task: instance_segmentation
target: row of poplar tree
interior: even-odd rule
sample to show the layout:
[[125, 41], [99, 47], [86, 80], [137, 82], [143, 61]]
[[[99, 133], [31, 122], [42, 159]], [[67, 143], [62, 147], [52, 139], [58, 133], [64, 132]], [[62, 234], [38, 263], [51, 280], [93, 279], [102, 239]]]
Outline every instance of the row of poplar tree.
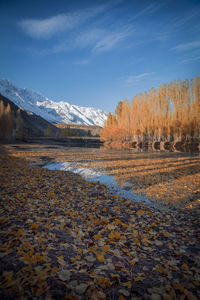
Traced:
[[10, 104], [4, 105], [3, 101], [1, 99], [0, 101], [0, 137], [21, 137], [21, 136], [23, 133], [23, 120], [21, 115], [21, 111], [19, 108], [16, 112], [12, 111], [11, 110]]
[[196, 138], [200, 139], [200, 82], [199, 77], [195, 77], [194, 79], [181, 81], [182, 80], [175, 80], [168, 84], [163, 84], [159, 86], [157, 90], [154, 88], [143, 94], [139, 94], [133, 98], [130, 103], [127, 99], [119, 102], [114, 114], [109, 113], [108, 117], [103, 130], [101, 132], [101, 138], [105, 140], [113, 139], [111, 140], [131, 138], [137, 141], [139, 140], [158, 141], [188, 140]]

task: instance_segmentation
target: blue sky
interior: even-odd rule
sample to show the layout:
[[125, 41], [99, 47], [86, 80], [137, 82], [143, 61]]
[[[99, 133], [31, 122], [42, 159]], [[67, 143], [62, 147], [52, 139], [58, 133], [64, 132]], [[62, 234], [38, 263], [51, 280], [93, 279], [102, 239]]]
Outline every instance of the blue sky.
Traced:
[[20, 87], [25, 87], [39, 92], [45, 96], [56, 101], [66, 101], [81, 106], [90, 106], [113, 112], [118, 102], [126, 98], [130, 100], [137, 94], [175, 79], [189, 79], [199, 75], [200, 65], [200, 0], [166, 0], [162, 1], [132, 0], [91, 1], [45, 0], [0, 0], [0, 78], [7, 78]]

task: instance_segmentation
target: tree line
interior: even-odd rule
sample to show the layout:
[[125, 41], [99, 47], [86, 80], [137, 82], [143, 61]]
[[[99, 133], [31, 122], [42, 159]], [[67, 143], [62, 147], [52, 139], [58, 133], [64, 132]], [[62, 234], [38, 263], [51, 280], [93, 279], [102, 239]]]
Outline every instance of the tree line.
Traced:
[[[83, 137], [85, 136], [92, 137], [91, 130], [82, 130], [77, 127], [78, 128], [70, 128], [70, 125], [67, 125], [63, 128], [58, 128], [58, 130], [55, 136], [59, 138], [70, 137]], [[51, 137], [55, 135], [52, 132], [50, 125], [44, 130], [44, 136], [47, 137]]]
[[0, 101], [0, 136], [3, 137], [21, 137], [23, 134], [24, 125], [23, 124], [23, 120], [21, 114], [21, 110], [19, 109], [15, 112], [11, 110], [10, 104], [4, 105], [3, 101]]
[[109, 113], [107, 120], [103, 129], [101, 132], [101, 138], [105, 140], [115, 140], [131, 138], [136, 141], [166, 141], [200, 139], [200, 81], [198, 76], [189, 81], [188, 79], [182, 80], [175, 80], [168, 84], [163, 84], [158, 87], [158, 89], [152, 88], [147, 92], [135, 96], [130, 103], [127, 99], [119, 102], [114, 113], [113, 114]]

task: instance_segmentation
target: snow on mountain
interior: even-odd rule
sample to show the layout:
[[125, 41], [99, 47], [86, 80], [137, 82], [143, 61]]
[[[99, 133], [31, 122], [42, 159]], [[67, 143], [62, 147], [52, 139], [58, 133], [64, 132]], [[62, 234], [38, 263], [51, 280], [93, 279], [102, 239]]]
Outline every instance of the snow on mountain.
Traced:
[[5, 79], [0, 79], [0, 94], [9, 99], [22, 109], [28, 112], [32, 112], [40, 116], [48, 121], [52, 123], [79, 124], [86, 125], [97, 125], [103, 127], [104, 123], [107, 118], [107, 114], [102, 110], [89, 107], [81, 107], [74, 105], [72, 105], [67, 102], [56, 102], [47, 98], [36, 92], [29, 90], [25, 88], [19, 88], [12, 84], [9, 80]]

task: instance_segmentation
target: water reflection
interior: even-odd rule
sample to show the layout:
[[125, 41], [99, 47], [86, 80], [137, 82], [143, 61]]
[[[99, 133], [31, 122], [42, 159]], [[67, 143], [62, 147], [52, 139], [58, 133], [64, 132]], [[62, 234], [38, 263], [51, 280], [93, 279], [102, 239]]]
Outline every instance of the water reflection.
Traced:
[[128, 140], [120, 141], [108, 141], [104, 142], [103, 147], [110, 149], [117, 149], [115, 148], [122, 149], [132, 149], [138, 152], [144, 151], [158, 151], [179, 152], [192, 152], [199, 153], [200, 151], [200, 145], [199, 141], [194, 139], [194, 140], [187, 141], [181, 140], [183, 141], [173, 141], [169, 142], [163, 141], [133, 141], [130, 139], [126, 139]]

